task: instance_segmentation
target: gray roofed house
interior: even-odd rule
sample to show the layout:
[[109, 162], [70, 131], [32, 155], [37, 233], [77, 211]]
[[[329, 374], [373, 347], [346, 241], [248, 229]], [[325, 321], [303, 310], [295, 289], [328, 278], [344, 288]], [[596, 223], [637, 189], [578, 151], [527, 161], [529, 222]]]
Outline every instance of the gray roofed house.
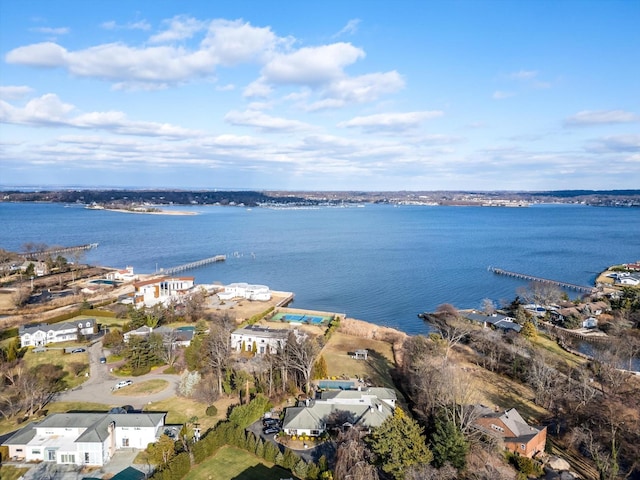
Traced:
[[514, 331], [517, 333], [521, 332], [522, 326], [515, 322], [513, 318], [500, 314], [486, 315], [473, 312], [465, 314], [464, 317], [469, 320], [482, 324], [486, 327], [487, 324], [491, 325], [504, 331]]
[[393, 389], [373, 387], [365, 390], [334, 390], [321, 392], [316, 400], [309, 400], [304, 404], [286, 409], [283, 424], [283, 429], [287, 434], [316, 436], [320, 435], [329, 428], [341, 428], [345, 426], [361, 426], [367, 428], [372, 428], [380, 426], [384, 420], [393, 414], [397, 397]]
[[530, 425], [526, 422], [515, 408], [513, 408], [503, 411], [493, 411], [486, 407], [479, 406], [478, 409], [480, 415], [474, 422], [475, 427], [487, 434], [498, 438], [502, 440], [506, 449], [523, 456], [532, 457], [544, 451], [546, 442], [546, 427], [535, 427]]
[[67, 464], [101, 466], [107, 463], [118, 449], [125, 448], [143, 449], [157, 440], [163, 431], [166, 412], [152, 412], [148, 413], [66, 413], [52, 414], [41, 421], [29, 424], [7, 439], [2, 445], [9, 447], [9, 457], [27, 461], [40, 461]]
[[69, 322], [62, 322], [50, 324], [24, 325], [19, 327], [19, 335], [21, 342], [21, 347], [36, 346], [43, 346], [47, 344], [61, 342], [78, 340], [78, 333], [84, 335], [91, 335], [96, 333], [97, 324], [95, 318], [87, 318]]

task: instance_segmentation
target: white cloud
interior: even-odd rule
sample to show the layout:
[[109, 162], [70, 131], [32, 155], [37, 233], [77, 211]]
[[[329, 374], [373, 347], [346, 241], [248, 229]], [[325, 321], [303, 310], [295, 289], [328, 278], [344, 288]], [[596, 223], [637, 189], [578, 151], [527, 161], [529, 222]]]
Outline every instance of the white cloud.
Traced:
[[628, 135], [618, 135], [601, 138], [593, 142], [586, 150], [597, 153], [609, 153], [632, 152], [640, 152], [640, 134], [630, 134]]
[[443, 111], [417, 111], [415, 112], [393, 113], [387, 113], [356, 117], [348, 121], [339, 123], [337, 127], [358, 127], [370, 131], [388, 130], [399, 131], [418, 127], [423, 121], [443, 116]]
[[70, 115], [77, 109], [73, 105], [64, 103], [54, 94], [47, 94], [38, 98], [34, 98], [27, 103], [24, 108], [17, 108], [4, 101], [0, 101], [0, 118], [3, 122], [24, 125], [43, 125], [84, 129], [96, 129], [105, 130], [124, 135], [160, 136], [161, 137], [188, 138], [202, 135], [202, 133], [165, 123], [135, 121], [129, 120], [123, 112], [116, 111], [83, 113], [75, 116]]
[[320, 85], [343, 76], [343, 69], [365, 56], [364, 51], [348, 43], [341, 42], [317, 47], [304, 47], [292, 53], [275, 55], [261, 70], [265, 81], [280, 84]]
[[44, 42], [17, 48], [8, 52], [5, 58], [7, 63], [11, 63], [39, 67], [60, 67], [65, 65], [66, 59], [68, 53], [66, 49], [52, 42]]
[[258, 97], [268, 97], [273, 91], [272, 87], [265, 83], [263, 79], [259, 79], [249, 84], [243, 91], [243, 96], [247, 98]]
[[206, 23], [185, 15], [179, 15], [169, 20], [165, 20], [164, 23], [168, 25], [168, 28], [161, 33], [151, 36], [149, 40], [152, 43], [167, 43], [187, 39], [193, 37], [198, 32], [206, 28]]
[[361, 20], [356, 18], [357, 19], [353, 19], [349, 20], [345, 26], [333, 36], [334, 38], [346, 34], [352, 35], [356, 33], [358, 29], [358, 27], [361, 22]]
[[22, 98], [26, 96], [32, 92], [32, 88], [25, 86], [0, 86], [0, 99], [14, 100]]
[[247, 110], [243, 112], [231, 111], [225, 115], [224, 120], [233, 125], [240, 126], [247, 126], [254, 127], [264, 132], [295, 131], [306, 130], [311, 128], [311, 126], [303, 122], [272, 116], [257, 110]]
[[578, 126], [601, 125], [611, 124], [632, 123], [640, 121], [640, 116], [633, 113], [620, 110], [608, 110], [604, 111], [582, 111], [565, 119], [565, 126]]
[[230, 83], [228, 84], [222, 85], [218, 85], [214, 88], [218, 91], [231, 91], [235, 89], [236, 87], [234, 84]]

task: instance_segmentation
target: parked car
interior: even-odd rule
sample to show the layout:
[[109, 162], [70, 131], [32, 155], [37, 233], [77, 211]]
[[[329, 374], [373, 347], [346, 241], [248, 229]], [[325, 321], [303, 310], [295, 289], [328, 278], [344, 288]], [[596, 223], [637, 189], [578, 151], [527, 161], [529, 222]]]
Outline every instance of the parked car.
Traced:
[[75, 348], [71, 350], [71, 353], [81, 353], [86, 352], [86, 349], [84, 348]]
[[106, 357], [100, 357], [99, 361], [100, 361], [101, 364], [105, 364], [106, 362]]
[[131, 380], [121, 380], [123, 381], [119, 381], [113, 388], [115, 390], [119, 390], [117, 389], [123, 388], [132, 384], [134, 382]]
[[263, 422], [263, 427], [267, 427], [271, 426], [271, 427], [279, 425], [280, 421], [278, 418], [264, 418], [262, 424]]
[[272, 427], [266, 427], [263, 429], [263, 433], [267, 435], [272, 434], [278, 433], [280, 430], [280, 428], [275, 426], [270, 426]]

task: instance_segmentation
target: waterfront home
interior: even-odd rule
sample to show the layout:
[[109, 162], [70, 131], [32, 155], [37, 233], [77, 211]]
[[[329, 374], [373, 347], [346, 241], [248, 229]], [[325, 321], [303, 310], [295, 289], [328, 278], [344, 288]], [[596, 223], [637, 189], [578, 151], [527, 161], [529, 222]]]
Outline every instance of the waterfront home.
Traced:
[[160, 335], [163, 339], [163, 343], [175, 346], [189, 346], [193, 337], [195, 332], [195, 328], [184, 327], [175, 329], [169, 327], [163, 326], [155, 328], [144, 325], [134, 330], [124, 333], [123, 336], [125, 343], [128, 343], [131, 337], [136, 337], [147, 338], [153, 333]]
[[155, 443], [164, 430], [166, 412], [148, 413], [63, 413], [51, 414], [41, 421], [32, 423], [14, 433], [2, 445], [8, 448], [9, 458], [31, 462], [46, 462], [84, 466], [104, 466], [119, 449], [146, 449], [149, 443]]
[[495, 313], [491, 315], [479, 314], [474, 311], [474, 312], [464, 314], [465, 318], [471, 321], [482, 324], [485, 329], [489, 325], [502, 330], [506, 332], [511, 331], [518, 333], [521, 331], [522, 327], [511, 317]]
[[480, 415], [474, 422], [474, 426], [479, 430], [486, 434], [498, 439], [503, 443], [505, 449], [517, 454], [531, 458], [540, 453], [544, 452], [546, 442], [547, 428], [543, 427], [540, 428], [531, 426], [526, 422], [515, 408], [504, 411], [493, 411], [487, 407], [477, 406], [478, 411]]
[[128, 266], [124, 269], [116, 270], [109, 272], [104, 275], [107, 280], [117, 281], [128, 282], [137, 280], [137, 276], [134, 274], [134, 270], [133, 266]]
[[250, 325], [239, 329], [231, 333], [231, 349], [239, 352], [243, 351], [252, 352], [259, 354], [272, 353], [276, 353], [283, 348], [287, 341], [290, 330], [286, 329], [273, 329], [266, 326]]
[[62, 322], [51, 324], [23, 325], [19, 327], [19, 335], [21, 343], [21, 347], [27, 347], [31, 346], [38, 347], [53, 343], [78, 340], [80, 335], [88, 336], [97, 332], [96, 319], [90, 318], [76, 321], [77, 322]]
[[321, 392], [316, 399], [303, 401], [297, 407], [290, 407], [286, 409], [282, 427], [284, 432], [289, 435], [296, 435], [319, 436], [328, 429], [358, 426], [368, 429], [380, 426], [394, 412], [397, 398], [395, 391], [388, 388], [372, 387], [364, 390], [333, 390]]
[[133, 302], [136, 307], [152, 307], [157, 304], [168, 305], [172, 302], [179, 302], [194, 288], [194, 277], [166, 277], [161, 277], [134, 283], [134, 295]]
[[254, 301], [269, 301], [271, 298], [271, 293], [269, 287], [262, 285], [252, 285], [245, 283], [233, 283], [224, 287], [224, 291], [216, 293], [221, 301], [231, 300], [235, 298], [242, 298]]

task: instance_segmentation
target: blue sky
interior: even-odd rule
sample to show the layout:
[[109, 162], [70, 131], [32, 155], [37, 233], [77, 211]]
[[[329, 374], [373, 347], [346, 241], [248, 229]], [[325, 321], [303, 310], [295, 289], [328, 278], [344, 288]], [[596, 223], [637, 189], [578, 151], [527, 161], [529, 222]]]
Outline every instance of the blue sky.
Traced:
[[50, 186], [321, 190], [531, 190], [640, 188], [640, 1], [526, 1], [377, 1], [261, 1], [166, 1], [1, 0], [0, 13], [0, 186]]

